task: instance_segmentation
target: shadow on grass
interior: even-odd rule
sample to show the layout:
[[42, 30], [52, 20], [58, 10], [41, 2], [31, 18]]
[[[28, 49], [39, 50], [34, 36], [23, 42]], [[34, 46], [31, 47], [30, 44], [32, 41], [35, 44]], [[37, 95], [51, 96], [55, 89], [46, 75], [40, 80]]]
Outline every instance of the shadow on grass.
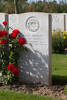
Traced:
[[53, 75], [52, 77], [52, 81], [53, 85], [66, 85], [67, 83], [67, 76], [63, 76]]

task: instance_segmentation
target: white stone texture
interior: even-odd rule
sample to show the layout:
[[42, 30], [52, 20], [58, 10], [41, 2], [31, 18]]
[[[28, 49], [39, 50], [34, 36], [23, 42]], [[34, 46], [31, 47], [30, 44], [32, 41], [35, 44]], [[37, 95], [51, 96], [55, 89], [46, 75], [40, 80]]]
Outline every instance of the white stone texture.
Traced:
[[64, 14], [58, 14], [54, 13], [56, 14], [51, 14], [52, 16], [52, 31], [61, 30], [63, 33], [64, 29]]

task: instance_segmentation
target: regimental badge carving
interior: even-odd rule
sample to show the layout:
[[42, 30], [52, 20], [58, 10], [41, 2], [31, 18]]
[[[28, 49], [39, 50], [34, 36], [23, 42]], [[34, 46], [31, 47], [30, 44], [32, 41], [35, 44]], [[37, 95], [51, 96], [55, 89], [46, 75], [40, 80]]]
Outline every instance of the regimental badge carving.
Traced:
[[26, 26], [27, 30], [31, 31], [29, 32], [34, 32], [38, 31], [40, 26], [39, 23], [38, 19], [34, 16], [29, 17], [26, 21]]

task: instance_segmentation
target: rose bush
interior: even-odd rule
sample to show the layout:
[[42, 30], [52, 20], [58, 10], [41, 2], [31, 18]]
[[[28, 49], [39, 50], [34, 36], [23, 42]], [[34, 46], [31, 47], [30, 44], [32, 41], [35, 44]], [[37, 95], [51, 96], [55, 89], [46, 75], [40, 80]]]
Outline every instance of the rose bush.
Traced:
[[19, 53], [20, 49], [24, 48], [24, 46], [26, 43], [26, 39], [24, 37], [20, 38], [19, 39], [20, 31], [17, 29], [12, 30], [11, 34], [9, 34], [7, 29], [9, 29], [10, 27], [7, 28], [8, 22], [6, 21], [3, 22], [4, 28], [3, 30], [0, 30], [0, 83], [5, 84], [9, 84], [14, 82], [12, 81], [16, 81], [16, 79], [18, 79], [19, 72], [18, 61], [19, 57]]

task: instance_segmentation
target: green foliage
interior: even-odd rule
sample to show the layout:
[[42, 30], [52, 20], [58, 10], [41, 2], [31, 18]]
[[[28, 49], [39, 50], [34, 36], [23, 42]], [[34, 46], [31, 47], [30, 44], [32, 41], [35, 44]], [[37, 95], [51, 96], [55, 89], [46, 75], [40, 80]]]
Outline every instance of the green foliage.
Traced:
[[65, 43], [67, 43], [67, 42], [64, 41], [63, 32], [59, 31], [55, 31], [57, 32], [53, 32], [52, 35], [52, 51], [55, 53], [64, 53], [65, 52], [64, 48], [65, 50]]
[[[11, 44], [11, 47], [10, 44], [2, 45], [0, 49], [0, 56], [1, 54], [0, 59], [0, 72], [2, 75], [0, 77], [0, 81], [3, 85], [6, 84], [4, 85], [11, 84], [12, 84], [15, 76], [8, 70], [8, 65], [11, 64], [12, 64], [18, 67], [17, 59], [18, 61], [19, 57], [18, 51], [19, 53], [18, 48], [19, 48], [16, 43], [15, 40], [14, 40], [10, 42]], [[12, 42], [13, 43], [11, 43], [11, 42]], [[16, 58], [16, 56], [17, 56], [17, 57]]]
[[[6, 80], [4, 79], [8, 77], [4, 77], [6, 76], [5, 75], [7, 76], [7, 73], [8, 67], [7, 67], [9, 63], [9, 55], [8, 48], [7, 50], [8, 45], [3, 45], [1, 46], [0, 47], [0, 74], [2, 74], [0, 77], [0, 82], [4, 83], [2, 82], [4, 82], [3, 79]], [[6, 85], [6, 82], [5, 83]]]

